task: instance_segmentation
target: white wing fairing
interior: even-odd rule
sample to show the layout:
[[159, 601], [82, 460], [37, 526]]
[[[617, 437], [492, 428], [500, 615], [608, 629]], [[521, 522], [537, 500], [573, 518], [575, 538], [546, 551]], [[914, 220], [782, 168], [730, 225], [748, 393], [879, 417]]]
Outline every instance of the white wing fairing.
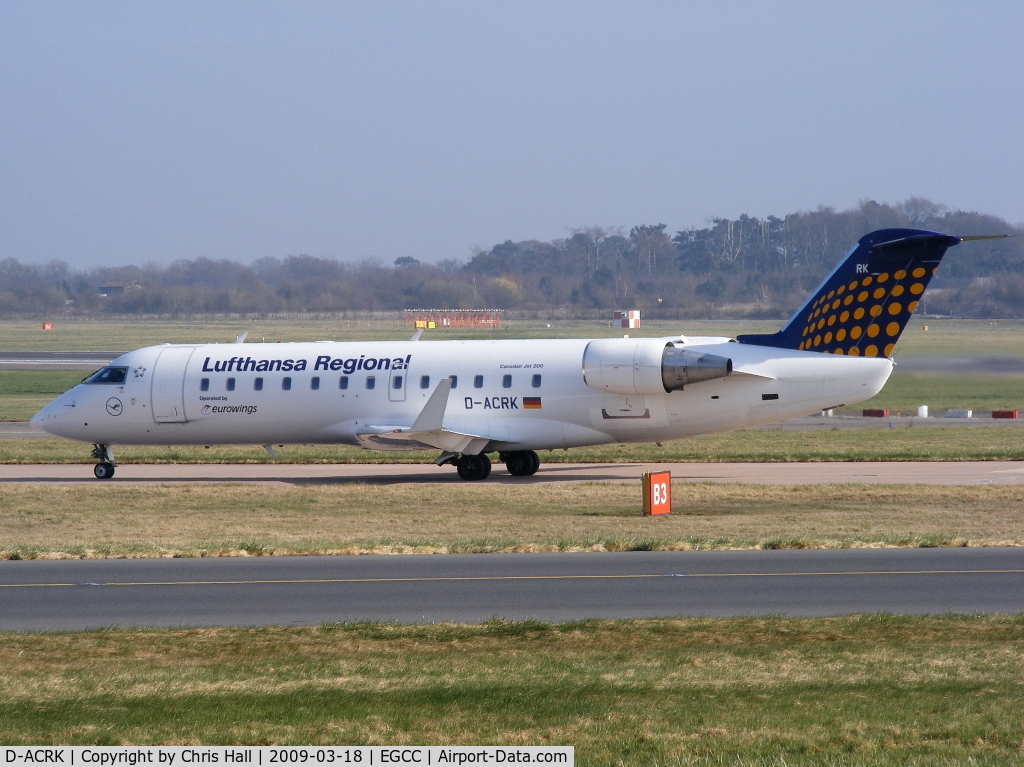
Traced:
[[[833, 286], [828, 280], [794, 320], [776, 336], [740, 337], [741, 343], [725, 338], [600, 339], [473, 341], [336, 342], [259, 344], [171, 345], [144, 348], [125, 354], [39, 411], [32, 423], [56, 435], [95, 444], [96, 477], [113, 476], [113, 444], [346, 444], [381, 450], [437, 449], [440, 463], [454, 463], [464, 479], [484, 479], [490, 472], [488, 453], [496, 453], [513, 475], [528, 476], [540, 466], [536, 451], [617, 442], [653, 442], [761, 425], [869, 398], [881, 389], [894, 367], [889, 357], [810, 351], [819, 317], [834, 323], [843, 307], [821, 314], [840, 288], [856, 296], [855, 286], [845, 287], [847, 262], [838, 271], [844, 285]], [[898, 230], [913, 245], [905, 253], [894, 246], [892, 232], [867, 235], [849, 257], [885, 265], [895, 259], [913, 280], [913, 257], [922, 252], [933, 265], [955, 237], [907, 235]], [[851, 336], [878, 332], [867, 324], [885, 308], [864, 307], [865, 328], [841, 318]], [[871, 279], [884, 284], [887, 274], [874, 274]]]

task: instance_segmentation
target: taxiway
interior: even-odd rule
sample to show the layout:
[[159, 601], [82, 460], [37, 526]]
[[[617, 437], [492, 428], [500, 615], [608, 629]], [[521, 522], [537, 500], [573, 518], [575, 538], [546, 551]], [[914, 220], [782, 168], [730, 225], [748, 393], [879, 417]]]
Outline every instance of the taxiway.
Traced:
[[495, 618], [559, 621], [588, 618], [635, 618], [688, 615], [697, 616], [783, 615], [808, 617], [858, 613], [930, 614], [941, 613], [1012, 613], [1024, 611], [1024, 548], [886, 549], [858, 550], [438, 555], [0, 562], [0, 630], [75, 630], [114, 626], [230, 626], [301, 625], [360, 620], [473, 623]]

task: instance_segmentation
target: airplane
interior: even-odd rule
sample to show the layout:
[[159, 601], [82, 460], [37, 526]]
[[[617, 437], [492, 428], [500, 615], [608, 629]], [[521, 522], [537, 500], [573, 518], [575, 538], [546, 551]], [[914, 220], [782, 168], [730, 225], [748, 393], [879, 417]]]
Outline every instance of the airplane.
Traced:
[[777, 333], [707, 337], [420, 341], [421, 330], [408, 341], [360, 342], [244, 343], [244, 334], [233, 344], [166, 344], [129, 351], [54, 400], [32, 418], [32, 424], [55, 435], [92, 444], [96, 479], [111, 479], [115, 473], [114, 445], [262, 444], [273, 457], [273, 444], [341, 444], [381, 450], [439, 449], [436, 465], [454, 464], [461, 479], [475, 481], [489, 477], [494, 452], [512, 476], [533, 476], [541, 465], [537, 451], [613, 443], [659, 442], [765, 425], [869, 399], [880, 391], [894, 369], [893, 350], [948, 247], [990, 236], [960, 237], [918, 229], [884, 229], [864, 235]]

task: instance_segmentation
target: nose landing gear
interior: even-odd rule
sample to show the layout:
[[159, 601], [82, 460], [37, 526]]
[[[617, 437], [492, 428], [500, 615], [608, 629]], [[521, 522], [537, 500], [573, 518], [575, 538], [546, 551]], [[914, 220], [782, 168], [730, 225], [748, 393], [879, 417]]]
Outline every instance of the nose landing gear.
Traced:
[[99, 461], [94, 468], [94, 474], [97, 479], [109, 479], [113, 477], [115, 472], [114, 457], [110, 447], [106, 445], [94, 444], [91, 456]]

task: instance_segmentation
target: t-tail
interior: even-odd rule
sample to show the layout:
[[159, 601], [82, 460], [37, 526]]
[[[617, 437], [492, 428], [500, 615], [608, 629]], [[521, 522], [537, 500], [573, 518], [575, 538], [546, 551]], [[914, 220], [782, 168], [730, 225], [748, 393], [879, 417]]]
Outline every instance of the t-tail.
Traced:
[[866, 234], [829, 275], [782, 329], [774, 334], [736, 336], [739, 343], [866, 357], [891, 356], [896, 343], [910, 319], [947, 249], [960, 243], [964, 238], [918, 229], [885, 229]]

